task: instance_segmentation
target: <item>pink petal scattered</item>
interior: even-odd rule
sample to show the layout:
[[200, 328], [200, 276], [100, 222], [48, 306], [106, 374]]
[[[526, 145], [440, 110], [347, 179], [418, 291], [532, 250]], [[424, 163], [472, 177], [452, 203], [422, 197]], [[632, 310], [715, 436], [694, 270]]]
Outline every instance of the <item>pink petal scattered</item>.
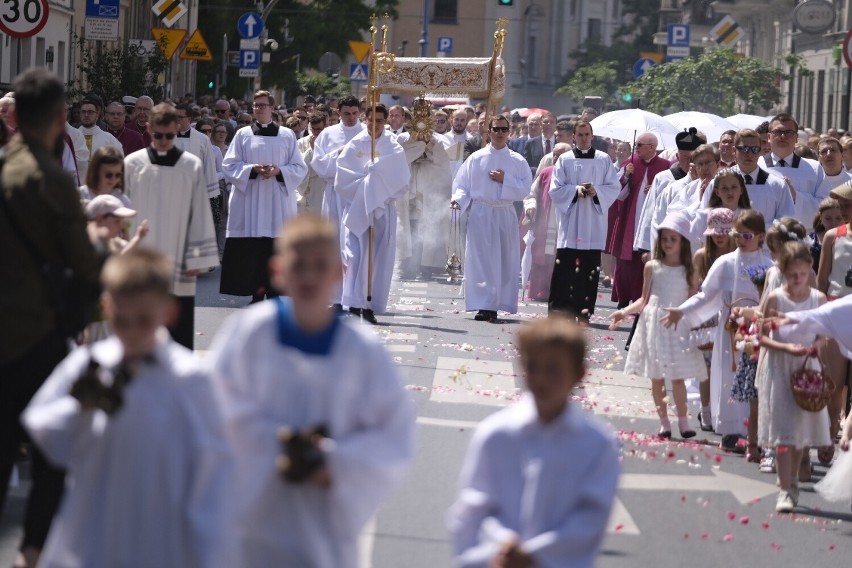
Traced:
[[721, 455], [718, 455], [714, 456], [714, 461], [717, 463], [721, 463], [722, 461], [722, 457]]
[[624, 526], [623, 524], [618, 524], [617, 526], [616, 524], [615, 531], [617, 532], [623, 530]]
[[731, 533], [727, 533], [729, 534], [724, 535], [723, 540], [725, 542], [729, 542], [733, 540], [733, 536]]
[[749, 522], [749, 517], [747, 516], [741, 516], [739, 520], [740, 524], [747, 525]]
[[773, 550], [779, 550], [781, 547], [781, 545], [777, 543], [771, 543], [771, 548], [772, 546]]
[[728, 512], [727, 516], [729, 520], [731, 520], [735, 519], [736, 515], [734, 512]]
[[771, 525], [767, 522], [763, 522], [761, 526], [762, 526], [763, 529], [768, 529], [770, 526]]
[[832, 544], [828, 547], [829, 551], [834, 551], [836, 547], [836, 545]]
[[701, 538], [703, 539], [701, 540], [706, 540], [710, 538], [710, 534], [708, 533], [702, 533]]

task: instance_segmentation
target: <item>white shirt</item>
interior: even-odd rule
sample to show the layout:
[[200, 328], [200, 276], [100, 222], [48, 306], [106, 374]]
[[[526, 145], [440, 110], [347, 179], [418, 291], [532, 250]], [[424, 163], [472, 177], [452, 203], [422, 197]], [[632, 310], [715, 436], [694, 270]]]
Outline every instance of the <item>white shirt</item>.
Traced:
[[758, 161], [759, 166], [765, 168], [769, 173], [782, 179], [788, 177], [796, 193], [794, 204], [794, 217], [807, 227], [811, 227], [813, 219], [818, 209], [819, 204], [829, 193], [822, 194], [817, 191], [822, 185], [825, 175], [821, 165], [817, 161], [804, 158], [798, 158], [798, 167], [793, 167], [797, 157], [793, 154], [783, 157], [787, 166], [781, 167], [777, 164], [782, 158], [771, 152], [768, 156], [761, 156]]

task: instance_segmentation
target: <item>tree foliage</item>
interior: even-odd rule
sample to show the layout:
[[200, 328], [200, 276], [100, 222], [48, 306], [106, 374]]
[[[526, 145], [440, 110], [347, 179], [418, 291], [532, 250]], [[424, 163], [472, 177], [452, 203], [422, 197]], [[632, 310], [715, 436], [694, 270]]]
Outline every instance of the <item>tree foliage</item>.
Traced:
[[642, 106], [648, 110], [664, 114], [669, 111], [692, 110], [712, 113], [725, 116], [740, 112], [756, 114], [773, 106], [781, 100], [780, 79], [788, 77], [781, 68], [770, 65], [759, 59], [739, 56], [731, 49], [715, 49], [698, 56], [654, 67], [625, 89], [642, 101]]
[[614, 61], [600, 61], [576, 70], [564, 85], [557, 90], [555, 94], [568, 96], [575, 101], [582, 101], [585, 96], [590, 95], [601, 96], [605, 105], [617, 103], [617, 95], [621, 81]]
[[[274, 7], [265, 23], [268, 30], [268, 36], [278, 42], [280, 48], [270, 54], [270, 61], [262, 66], [262, 83], [264, 87], [276, 86], [285, 89], [289, 98], [300, 92], [300, 81], [305, 82], [297, 73], [296, 64], [298, 59], [301, 72], [318, 67], [320, 57], [326, 52], [332, 52], [344, 59], [349, 50], [349, 40], [363, 40], [363, 33], [371, 26], [370, 17], [373, 13], [380, 16], [387, 12], [393, 19], [398, 0], [280, 0]], [[206, 38], [228, 36], [228, 50], [237, 50], [240, 46], [235, 23], [242, 12], [256, 10], [253, 0], [200, 0], [201, 19], [198, 24]], [[198, 63], [198, 93], [204, 93], [206, 85], [202, 85], [209, 73], [218, 71], [221, 65], [221, 41], [211, 43], [215, 61], [207, 64]], [[227, 86], [222, 95], [241, 97], [246, 90], [246, 80], [239, 80], [237, 68], [229, 68]]]
[[69, 85], [70, 96], [77, 98], [89, 93], [94, 93], [101, 97], [105, 104], [118, 100], [128, 93], [151, 96], [155, 101], [163, 97], [163, 86], [160, 81], [160, 75], [166, 70], [167, 62], [159, 49], [147, 50], [138, 43], [129, 43], [120, 47], [95, 49], [95, 44], [75, 34], [74, 43], [81, 51], [80, 63], [76, 66], [79, 71]]

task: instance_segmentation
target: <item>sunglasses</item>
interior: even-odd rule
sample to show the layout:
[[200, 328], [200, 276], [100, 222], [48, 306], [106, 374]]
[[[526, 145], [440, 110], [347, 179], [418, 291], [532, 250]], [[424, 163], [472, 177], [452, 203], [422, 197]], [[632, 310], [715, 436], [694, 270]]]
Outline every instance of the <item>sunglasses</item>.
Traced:
[[796, 131], [791, 129], [778, 129], [768, 132], [771, 134], [777, 137], [787, 136], [791, 136], [796, 133]]
[[761, 146], [736, 146], [735, 149], [747, 155], [750, 152], [757, 155], [761, 152]]
[[491, 127], [490, 131], [497, 133], [508, 133], [510, 129], [510, 127]]
[[200, 129], [200, 133], [201, 132], [208, 135], [214, 131], [211, 129]]
[[736, 239], [741, 239], [745, 241], [749, 241], [755, 238], [755, 233], [751, 232], [743, 232], [731, 231], [730, 236]]
[[176, 134], [171, 132], [167, 133], [154, 132], [152, 135], [153, 138], [157, 140], [161, 140], [165, 138], [165, 139], [170, 140], [174, 139], [176, 136]]
[[265, 103], [254, 103], [253, 106], [253, 108], [257, 109], [261, 109], [271, 107], [272, 105]]

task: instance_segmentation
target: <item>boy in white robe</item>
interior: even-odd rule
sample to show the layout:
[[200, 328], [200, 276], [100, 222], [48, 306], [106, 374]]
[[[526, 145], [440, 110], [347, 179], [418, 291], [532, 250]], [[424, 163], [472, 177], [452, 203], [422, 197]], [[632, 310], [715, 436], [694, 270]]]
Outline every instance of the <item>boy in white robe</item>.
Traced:
[[496, 322], [498, 309], [511, 313], [517, 312], [520, 268], [520, 242], [518, 217], [514, 207], [514, 202], [523, 200], [528, 194], [532, 181], [531, 169], [523, 156], [507, 148], [510, 125], [508, 119], [499, 114], [491, 118], [489, 126], [491, 141], [488, 146], [473, 153], [460, 168], [453, 182], [452, 207], [459, 207], [463, 213], [470, 206], [466, 237], [464, 290], [466, 311], [477, 311], [476, 321]]
[[233, 459], [224, 434], [222, 416], [207, 372], [192, 353], [172, 341], [162, 326], [175, 314], [175, 304], [170, 295], [173, 267], [166, 257], [150, 250], [138, 249], [109, 259], [101, 276], [107, 292], [106, 311], [115, 336], [89, 347], [76, 349], [54, 371], [26, 408], [21, 420], [32, 438], [54, 464], [67, 468], [70, 478], [61, 509], [53, 523], [38, 566], [70, 568], [113, 568], [121, 566], [160, 566], [233, 567], [235, 560], [233, 541], [227, 537], [233, 482]]
[[[214, 379], [225, 403], [228, 433], [238, 453], [240, 508], [233, 521], [241, 557], [235, 568], [297, 567], [356, 568], [358, 560], [357, 541], [360, 532], [398, 481], [412, 457], [414, 416], [397, 369], [374, 333], [362, 324], [328, 309], [329, 298], [342, 276], [336, 227], [308, 212], [289, 222], [275, 246], [277, 253], [271, 261], [273, 283], [286, 287], [291, 296], [260, 303], [232, 317], [215, 340]], [[282, 427], [298, 432], [323, 426], [329, 436], [312, 442], [321, 457], [300, 483], [285, 480], [275, 463], [282, 453], [277, 431]]]
[[587, 323], [595, 309], [602, 251], [606, 245], [608, 210], [621, 191], [617, 172], [609, 155], [592, 147], [593, 133], [591, 125], [585, 121], [578, 121], [574, 127], [574, 149], [561, 155], [556, 163], [549, 190], [550, 198], [557, 212], [557, 240], [556, 261], [550, 287], [549, 310], [569, 312]]
[[[360, 102], [355, 96], [349, 96], [341, 99], [338, 103], [338, 110], [340, 117], [340, 122], [325, 129], [319, 134], [314, 145], [311, 165], [314, 170], [325, 182], [325, 188], [323, 192], [322, 213], [339, 228], [341, 259], [345, 248], [345, 231], [341, 221], [344, 205], [334, 189], [334, 185], [337, 169], [337, 160], [345, 145], [356, 135], [362, 132], [366, 127], [360, 120]], [[342, 285], [333, 295], [332, 299], [337, 309], [342, 309]]]
[[298, 149], [295, 135], [291, 129], [277, 125], [271, 120], [274, 100], [269, 91], [257, 91], [254, 95], [254, 113], [256, 121], [249, 127], [237, 131], [227, 150], [222, 166], [226, 181], [233, 185], [230, 201], [219, 293], [240, 296], [252, 296], [252, 303], [278, 295], [269, 284], [267, 265], [273, 253], [273, 241], [283, 225], [297, 215], [297, 189], [309, 171]]
[[130, 232], [135, 232], [142, 220], [148, 219], [150, 232], [145, 241], [147, 246], [173, 259], [175, 271], [172, 292], [178, 300], [180, 314], [169, 330], [176, 342], [192, 350], [194, 342], [194, 312], [197, 274], [219, 265], [218, 248], [213, 220], [201, 161], [195, 156], [174, 146], [178, 129], [177, 116], [171, 105], [161, 103], [152, 109], [148, 127], [152, 137], [151, 147], [133, 153], [125, 158], [125, 194], [131, 199], [138, 214], [134, 219]]
[[573, 389], [585, 374], [584, 357], [586, 344], [582, 329], [563, 317], [556, 316], [523, 326], [518, 334], [518, 348], [529, 394], [516, 404], [488, 417], [477, 429], [469, 446], [460, 478], [458, 498], [448, 513], [448, 525], [453, 537], [456, 566], [467, 568], [488, 568], [496, 566], [525, 566], [591, 568], [597, 556], [615, 496], [620, 469], [618, 445], [612, 433], [600, 422], [569, 401]]
[[[349, 307], [350, 312], [372, 323], [377, 323], [375, 313], [385, 313], [390, 291], [396, 251], [397, 209], [396, 200], [407, 192], [410, 178], [410, 172], [405, 152], [394, 136], [387, 133], [384, 128], [387, 115], [386, 107], [380, 104], [375, 107], [375, 117], [372, 116], [372, 106], [367, 110], [367, 129], [354, 137], [344, 148], [337, 161], [337, 171], [334, 188], [344, 205], [342, 224], [346, 231], [344, 255], [346, 270], [344, 279], [342, 303]], [[369, 282], [371, 251], [372, 255], [372, 286]], [[374, 141], [375, 157], [371, 156]]]

